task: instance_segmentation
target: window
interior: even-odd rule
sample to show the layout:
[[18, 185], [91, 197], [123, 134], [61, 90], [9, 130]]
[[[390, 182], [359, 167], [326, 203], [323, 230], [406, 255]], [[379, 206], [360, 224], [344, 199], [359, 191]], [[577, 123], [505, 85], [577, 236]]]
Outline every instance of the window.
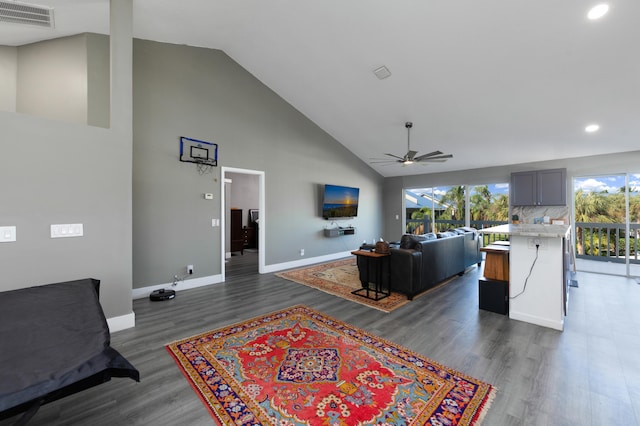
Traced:
[[[509, 205], [509, 183], [504, 183], [470, 186], [445, 186], [410, 189], [405, 190], [406, 233], [421, 234], [429, 232], [438, 232], [467, 225], [480, 229], [501, 224], [508, 223]], [[467, 204], [469, 208], [467, 213]]]

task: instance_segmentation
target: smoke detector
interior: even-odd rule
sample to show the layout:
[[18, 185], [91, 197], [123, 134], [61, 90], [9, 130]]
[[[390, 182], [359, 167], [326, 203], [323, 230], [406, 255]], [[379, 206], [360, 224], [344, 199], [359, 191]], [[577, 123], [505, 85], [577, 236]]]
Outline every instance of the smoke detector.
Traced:
[[54, 29], [54, 9], [50, 7], [15, 1], [8, 1], [0, 0], [0, 23], [11, 23], [35, 26]]

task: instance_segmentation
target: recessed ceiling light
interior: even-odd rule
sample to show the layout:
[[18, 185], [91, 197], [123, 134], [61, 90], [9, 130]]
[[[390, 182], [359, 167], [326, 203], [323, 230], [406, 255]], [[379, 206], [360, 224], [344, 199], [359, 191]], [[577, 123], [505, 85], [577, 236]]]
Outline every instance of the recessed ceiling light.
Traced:
[[608, 11], [609, 10], [609, 6], [608, 5], [603, 3], [595, 6], [589, 10], [587, 17], [592, 20], [598, 19], [605, 15]]
[[587, 126], [586, 125], [585, 130], [586, 132], [591, 133], [595, 132], [600, 129], [598, 128], [601, 127], [597, 124], [591, 124]]

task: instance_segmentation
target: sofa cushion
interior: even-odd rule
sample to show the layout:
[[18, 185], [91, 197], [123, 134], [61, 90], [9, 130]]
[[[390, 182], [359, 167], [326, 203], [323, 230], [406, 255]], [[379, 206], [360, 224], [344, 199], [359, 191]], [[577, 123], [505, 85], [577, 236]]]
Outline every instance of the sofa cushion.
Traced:
[[422, 242], [420, 241], [425, 241], [427, 238], [422, 235], [421, 235], [404, 234], [401, 238], [400, 244], [400, 248], [403, 249], [414, 249], [417, 243]]
[[470, 227], [465, 227], [467, 226], [463, 227], [456, 228], [456, 230], [461, 231], [464, 233], [473, 232], [473, 233], [477, 232], [477, 229]]
[[471, 233], [472, 235], [472, 239], [475, 240], [477, 233], [477, 229], [470, 227], [459, 227], [461, 228], [456, 228], [457, 231], [463, 234], [467, 234]]
[[446, 231], [447, 232], [441, 232], [437, 233], [437, 237], [440, 238], [445, 238], [454, 236], [458, 235], [458, 234], [454, 232], [450, 232]]

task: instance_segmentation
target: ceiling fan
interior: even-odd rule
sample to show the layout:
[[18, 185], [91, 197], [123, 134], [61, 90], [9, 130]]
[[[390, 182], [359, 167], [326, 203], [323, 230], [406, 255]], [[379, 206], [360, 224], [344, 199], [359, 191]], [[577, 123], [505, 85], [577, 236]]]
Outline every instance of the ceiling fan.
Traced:
[[407, 129], [407, 152], [404, 156], [400, 156], [388, 153], [384, 154], [394, 159], [381, 158], [381, 159], [372, 158], [371, 164], [389, 164], [400, 163], [404, 166], [415, 163], [436, 162], [444, 162], [448, 159], [454, 156], [450, 154], [444, 154], [439, 150], [418, 156], [416, 156], [417, 152], [410, 149], [410, 131], [413, 126], [413, 122], [406, 122], [405, 125]]

